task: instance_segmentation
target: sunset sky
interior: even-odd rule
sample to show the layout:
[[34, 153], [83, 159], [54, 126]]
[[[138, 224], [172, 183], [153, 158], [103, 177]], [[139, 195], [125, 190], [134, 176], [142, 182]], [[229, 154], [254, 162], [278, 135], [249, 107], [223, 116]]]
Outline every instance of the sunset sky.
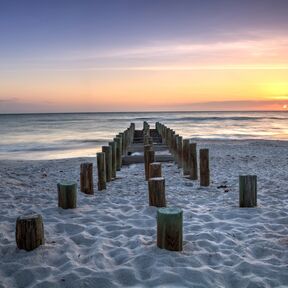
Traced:
[[58, 0], [40, 1], [0, 0], [0, 113], [43, 112], [139, 111], [192, 110], [284, 110], [288, 101], [288, 0], [243, 0], [239, 1], [225, 0], [102, 0], [64, 1]]

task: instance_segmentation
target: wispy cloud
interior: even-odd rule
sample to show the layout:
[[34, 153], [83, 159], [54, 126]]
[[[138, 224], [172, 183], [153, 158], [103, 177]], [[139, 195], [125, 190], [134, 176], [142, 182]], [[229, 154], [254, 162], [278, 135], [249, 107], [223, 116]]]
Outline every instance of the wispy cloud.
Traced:
[[3, 103], [14, 103], [19, 101], [19, 99], [15, 97], [11, 97], [7, 98], [3, 98], [1, 99], [0, 97], [0, 104]]
[[157, 71], [184, 70], [224, 70], [235, 69], [239, 70], [248, 69], [287, 69], [288, 65], [288, 36], [269, 36], [252, 39], [234, 40], [227, 41], [202, 42], [184, 41], [180, 42], [176, 41], [159, 41], [156, 43], [144, 44], [139, 46], [119, 48], [108, 48], [104, 50], [95, 49], [74, 51], [68, 51], [64, 54], [54, 54], [53, 56], [27, 59], [19, 59], [13, 65], [13, 61], [9, 62], [3, 62], [2, 69], [18, 71], [22, 69], [51, 71], [49, 70], [66, 71], [115, 70], [153, 70]]

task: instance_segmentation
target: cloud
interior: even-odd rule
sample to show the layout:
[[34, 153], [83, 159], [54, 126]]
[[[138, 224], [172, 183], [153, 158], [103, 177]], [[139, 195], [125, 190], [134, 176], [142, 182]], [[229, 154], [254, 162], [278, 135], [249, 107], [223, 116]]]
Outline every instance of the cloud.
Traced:
[[5, 98], [1, 99], [0, 97], [0, 103], [14, 103], [19, 101], [19, 99], [15, 97], [11, 97], [9, 98]]
[[147, 70], [151, 71], [186, 70], [218, 70], [235, 69], [239, 70], [246, 69], [287, 69], [288, 65], [288, 36], [271, 36], [266, 35], [265, 37], [242, 39], [234, 39], [219, 41], [208, 42], [184, 41], [161, 41], [135, 46], [102, 49], [83, 49], [78, 51], [68, 50], [64, 55], [60, 53], [49, 56], [44, 55], [40, 58], [24, 59], [19, 59], [14, 64], [13, 60], [4, 62], [2, 69], [14, 71], [22, 70], [49, 71], [82, 71], [105, 70]]

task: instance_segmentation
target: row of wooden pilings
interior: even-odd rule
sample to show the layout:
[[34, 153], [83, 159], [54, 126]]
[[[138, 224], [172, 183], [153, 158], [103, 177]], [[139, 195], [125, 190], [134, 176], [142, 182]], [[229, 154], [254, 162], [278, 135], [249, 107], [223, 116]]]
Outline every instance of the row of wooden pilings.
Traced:
[[155, 153], [153, 145], [153, 140], [150, 136], [150, 128], [148, 123], [144, 122], [143, 128], [144, 146], [144, 164], [145, 180], [148, 181], [148, 190], [149, 206], [153, 206], [157, 207], [157, 246], [160, 248], [175, 251], [182, 251], [183, 219], [183, 213], [182, 209], [175, 207], [166, 207], [165, 183], [165, 179], [162, 174], [162, 167], [161, 163], [155, 162]]
[[[106, 189], [106, 183], [116, 178], [116, 172], [121, 170], [122, 164], [122, 156], [127, 154], [128, 147], [133, 141], [135, 128], [135, 124], [131, 123], [129, 128], [127, 128], [124, 132], [120, 133], [106, 146], [102, 146], [102, 152], [97, 153], [98, 186], [98, 190]], [[30, 251], [45, 243], [43, 222], [41, 214], [31, 214], [33, 215], [19, 216], [16, 221], [16, 231], [15, 235], [17, 247], [26, 251]], [[77, 182], [62, 182], [57, 184], [58, 196], [58, 207], [65, 209], [72, 209], [77, 207]], [[86, 194], [94, 194], [93, 173], [93, 163], [87, 162], [80, 164], [80, 191]]]
[[[189, 139], [183, 139], [183, 137], [177, 134], [173, 129], [169, 128], [162, 123], [156, 122], [156, 128], [158, 132], [161, 136], [165, 143], [168, 147], [170, 152], [174, 157], [176, 164], [177, 162], [178, 168], [183, 168], [183, 175], [186, 176], [192, 180], [198, 180], [198, 168], [197, 147], [197, 143], [191, 143]], [[209, 149], [199, 149], [200, 166], [199, 164], [200, 178], [200, 186], [210, 186], [210, 179], [209, 156]]]
[[[157, 246], [168, 250], [177, 251], [182, 251], [183, 231], [183, 213], [182, 209], [175, 207], [166, 207], [165, 184], [165, 180], [162, 176], [162, 170], [161, 163], [154, 162], [155, 158], [155, 152], [153, 148], [153, 140], [150, 136], [150, 128], [148, 123], [144, 122], [143, 130], [144, 144], [144, 152], [145, 178], [148, 182], [149, 200], [149, 205], [159, 207], [157, 211]], [[103, 152], [97, 153], [98, 186], [98, 190], [106, 189], [106, 182], [111, 180], [116, 177], [116, 171], [120, 171], [122, 164], [122, 155], [126, 155], [129, 144], [133, 142], [133, 138], [136, 124], [132, 123], [123, 133], [119, 133], [109, 145], [101, 147]], [[197, 168], [197, 160], [196, 143], [190, 143], [177, 134], [171, 129], [162, 124], [157, 121], [156, 128], [174, 156], [179, 168], [183, 167], [183, 174], [188, 176], [195, 181], [198, 177]], [[45, 243], [42, 216], [38, 214], [18, 217], [16, 223], [16, 241], [18, 248], [30, 251]], [[257, 178], [254, 174], [245, 176], [239, 176], [239, 199], [240, 207], [252, 207], [257, 206]], [[58, 191], [58, 206], [64, 209], [77, 208], [77, 182], [57, 183]], [[92, 163], [82, 163], [80, 166], [80, 191], [89, 194], [93, 194], [93, 167]], [[209, 153], [208, 149], [200, 149], [200, 185], [204, 186], [208, 186], [210, 182], [209, 163]]]
[[96, 154], [97, 158], [98, 182], [98, 190], [102, 190], [106, 189], [106, 182], [109, 182], [116, 178], [116, 173], [121, 170], [122, 164], [122, 156], [127, 155], [127, 150], [129, 146], [133, 141], [135, 128], [135, 124], [130, 122], [130, 126], [122, 133], [117, 134], [113, 141], [109, 142], [107, 146], [102, 146], [102, 152], [99, 152]]
[[[174, 251], [181, 251], [183, 238], [183, 210], [177, 207], [166, 207], [165, 182], [165, 178], [162, 177], [161, 164], [154, 162], [155, 154], [153, 149], [153, 145], [144, 143], [145, 177], [148, 181], [149, 205], [158, 207], [157, 214], [157, 243], [158, 247]], [[189, 139], [183, 139], [172, 130], [157, 121], [156, 128], [173, 156], [179, 168], [183, 168], [183, 176], [187, 175], [191, 180], [198, 180], [197, 150], [196, 143], [190, 143]], [[254, 175], [241, 175], [239, 178], [239, 207], [253, 207], [257, 206], [257, 177]], [[200, 186], [209, 186], [210, 182], [209, 157], [209, 149], [200, 149]], [[150, 127], [146, 123], [145, 127]]]

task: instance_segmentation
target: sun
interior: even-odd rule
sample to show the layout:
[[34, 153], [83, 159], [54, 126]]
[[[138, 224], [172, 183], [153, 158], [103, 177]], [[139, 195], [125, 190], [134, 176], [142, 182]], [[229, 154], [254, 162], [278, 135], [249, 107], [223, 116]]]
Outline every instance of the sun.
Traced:
[[283, 109], [287, 109], [288, 106], [285, 104], [284, 106], [283, 104]]

